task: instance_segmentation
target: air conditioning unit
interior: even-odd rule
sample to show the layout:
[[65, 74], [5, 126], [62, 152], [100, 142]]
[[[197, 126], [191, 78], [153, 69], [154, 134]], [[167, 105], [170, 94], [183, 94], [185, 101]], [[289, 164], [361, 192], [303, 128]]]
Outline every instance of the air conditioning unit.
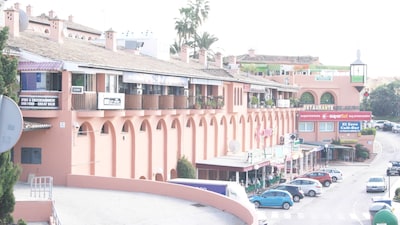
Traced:
[[136, 89], [136, 94], [138, 95], [142, 95], [143, 94], [143, 90], [141, 89]]
[[184, 92], [184, 96], [189, 96], [189, 90], [185, 89]]
[[71, 93], [74, 94], [83, 94], [84, 92], [84, 90], [83, 86], [71, 86]]
[[141, 89], [142, 88], [142, 84], [138, 84], [140, 83], [136, 84], [136, 88], [140, 88]]

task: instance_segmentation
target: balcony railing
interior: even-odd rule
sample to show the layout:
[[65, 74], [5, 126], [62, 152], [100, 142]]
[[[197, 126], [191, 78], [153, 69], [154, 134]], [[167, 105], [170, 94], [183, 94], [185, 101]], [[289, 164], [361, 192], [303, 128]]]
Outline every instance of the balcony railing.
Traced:
[[[141, 95], [125, 94], [125, 110], [157, 110], [180, 109], [221, 109], [224, 105], [223, 96], [187, 96], [179, 95], [181, 96], [169, 95]], [[72, 106], [74, 110], [97, 110], [97, 97], [96, 93], [85, 93], [83, 94], [76, 94], [72, 96]]]

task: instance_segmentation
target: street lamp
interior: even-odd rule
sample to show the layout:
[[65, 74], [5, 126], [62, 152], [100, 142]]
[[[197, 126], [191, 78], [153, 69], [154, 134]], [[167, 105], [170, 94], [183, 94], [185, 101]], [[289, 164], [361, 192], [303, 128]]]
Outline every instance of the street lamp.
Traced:
[[294, 142], [296, 138], [296, 137], [293, 133], [290, 137], [291, 150], [290, 153], [290, 180], [294, 179], [293, 178], [293, 157], [292, 159], [293, 155], [293, 148]]
[[[390, 200], [390, 188], [391, 184], [390, 179], [390, 173], [387, 173], [388, 181], [388, 197]], [[392, 163], [388, 163], [388, 168], [391, 168], [393, 166]]]
[[257, 163], [256, 165], [254, 165], [255, 174], [255, 178], [254, 182], [255, 180], [254, 186], [255, 184], [255, 190], [254, 188], [255, 192], [256, 193], [257, 193], [258, 185], [259, 183], [257, 175], [257, 170], [259, 169], [259, 165]]
[[325, 167], [327, 167], [329, 159], [329, 146], [330, 145], [326, 144], [325, 144], [324, 148], [325, 146], [326, 158], [325, 163]]

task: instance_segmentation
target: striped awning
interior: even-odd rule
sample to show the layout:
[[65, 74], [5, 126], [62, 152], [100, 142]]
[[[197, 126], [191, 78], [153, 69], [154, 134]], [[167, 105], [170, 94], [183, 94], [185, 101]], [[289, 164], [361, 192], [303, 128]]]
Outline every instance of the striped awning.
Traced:
[[63, 62], [35, 62], [27, 61], [23, 61], [18, 63], [18, 71], [60, 71], [62, 70]]

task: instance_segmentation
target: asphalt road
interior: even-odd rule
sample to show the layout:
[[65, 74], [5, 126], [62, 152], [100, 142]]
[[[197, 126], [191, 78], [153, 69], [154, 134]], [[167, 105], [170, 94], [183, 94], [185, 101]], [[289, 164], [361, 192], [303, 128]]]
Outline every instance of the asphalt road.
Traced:
[[[357, 162], [341, 163], [330, 162], [330, 167], [335, 167], [343, 171], [344, 177], [343, 181], [333, 184], [328, 188], [324, 188], [324, 193], [318, 197], [307, 197], [294, 205], [291, 209], [287, 210], [279, 209], [258, 209], [258, 213], [266, 217], [268, 221], [268, 225], [296, 225], [300, 224], [315, 225], [335, 225], [339, 224], [350, 225], [371, 225], [370, 218], [369, 208], [372, 203], [372, 197], [382, 196], [389, 199], [389, 190], [384, 193], [366, 193], [365, 186], [368, 177], [374, 175], [381, 175], [386, 176], [385, 172], [389, 160], [400, 159], [400, 134], [378, 131], [374, 150], [376, 154], [374, 158], [366, 162], [361, 163]], [[390, 197], [393, 198], [396, 187], [400, 187], [400, 176], [392, 176], [387, 178], [390, 182]], [[400, 203], [393, 203], [395, 215], [400, 214]]]

